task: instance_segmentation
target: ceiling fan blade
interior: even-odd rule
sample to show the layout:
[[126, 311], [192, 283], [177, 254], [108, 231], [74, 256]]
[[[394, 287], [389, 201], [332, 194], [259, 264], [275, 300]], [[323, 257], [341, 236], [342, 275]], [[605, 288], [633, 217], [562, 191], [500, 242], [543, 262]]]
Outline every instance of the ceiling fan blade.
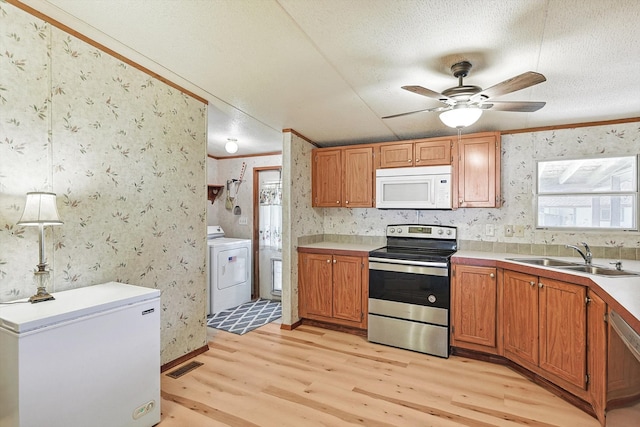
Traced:
[[534, 112], [540, 109], [545, 106], [546, 102], [519, 102], [515, 101], [511, 102], [507, 101], [489, 101], [479, 105], [480, 108], [484, 110], [490, 109], [496, 111], [526, 112]]
[[408, 86], [402, 86], [401, 88], [408, 91], [424, 96], [431, 98], [436, 99], [442, 102], [452, 101], [452, 99], [442, 94], [429, 89], [425, 88], [421, 86], [410, 85]]
[[388, 116], [382, 117], [382, 119], [386, 119], [399, 117], [423, 112], [437, 112], [441, 111], [448, 110], [451, 108], [449, 107], [438, 107], [434, 108], [424, 109], [420, 110], [403, 113]]
[[504, 81], [486, 89], [474, 95], [470, 99], [470, 101], [482, 101], [497, 96], [503, 95], [523, 89], [546, 81], [546, 79], [542, 74], [531, 71], [529, 71]]

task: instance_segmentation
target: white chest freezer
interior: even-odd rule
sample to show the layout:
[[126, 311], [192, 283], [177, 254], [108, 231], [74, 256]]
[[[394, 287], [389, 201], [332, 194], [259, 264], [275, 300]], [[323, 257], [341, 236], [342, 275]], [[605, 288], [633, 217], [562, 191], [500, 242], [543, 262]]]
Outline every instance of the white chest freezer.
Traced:
[[35, 304], [21, 303], [0, 306], [0, 427], [150, 427], [160, 422], [160, 291], [121, 283], [109, 283], [54, 293], [55, 300]]

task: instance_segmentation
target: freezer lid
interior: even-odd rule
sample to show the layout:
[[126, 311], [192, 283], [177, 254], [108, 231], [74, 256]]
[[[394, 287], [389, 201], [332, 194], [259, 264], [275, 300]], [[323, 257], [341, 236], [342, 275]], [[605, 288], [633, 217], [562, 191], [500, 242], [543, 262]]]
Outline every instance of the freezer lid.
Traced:
[[0, 305], [0, 327], [18, 334], [54, 325], [63, 322], [106, 311], [118, 307], [125, 306], [161, 297], [159, 290], [115, 282], [104, 283], [65, 291], [51, 293], [55, 300], [32, 304], [27, 302], [4, 305]]

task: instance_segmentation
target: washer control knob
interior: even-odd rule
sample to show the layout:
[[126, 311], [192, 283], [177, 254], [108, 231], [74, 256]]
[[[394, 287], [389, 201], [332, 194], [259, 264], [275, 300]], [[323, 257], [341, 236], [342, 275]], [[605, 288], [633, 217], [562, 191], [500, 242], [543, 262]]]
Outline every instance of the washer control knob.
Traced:
[[431, 294], [428, 296], [428, 300], [430, 303], [434, 303], [436, 302], [436, 298], [435, 295]]

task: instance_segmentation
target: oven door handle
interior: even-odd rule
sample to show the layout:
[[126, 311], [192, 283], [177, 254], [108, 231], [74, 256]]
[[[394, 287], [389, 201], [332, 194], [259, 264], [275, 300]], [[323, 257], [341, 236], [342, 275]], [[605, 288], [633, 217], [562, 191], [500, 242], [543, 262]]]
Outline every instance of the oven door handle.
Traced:
[[448, 263], [444, 262], [423, 261], [405, 260], [400, 259], [388, 258], [368, 257], [369, 262], [377, 262], [387, 264], [398, 264], [418, 266], [435, 267], [444, 268], [448, 268]]
[[407, 264], [406, 262], [400, 263], [396, 262], [390, 263], [385, 258], [384, 262], [376, 262], [376, 258], [369, 258], [369, 270], [375, 270], [425, 275], [448, 277], [449, 276], [447, 265], [443, 263], [441, 266], [434, 263], [429, 264], [425, 266], [423, 265], [416, 265], [416, 263]]

